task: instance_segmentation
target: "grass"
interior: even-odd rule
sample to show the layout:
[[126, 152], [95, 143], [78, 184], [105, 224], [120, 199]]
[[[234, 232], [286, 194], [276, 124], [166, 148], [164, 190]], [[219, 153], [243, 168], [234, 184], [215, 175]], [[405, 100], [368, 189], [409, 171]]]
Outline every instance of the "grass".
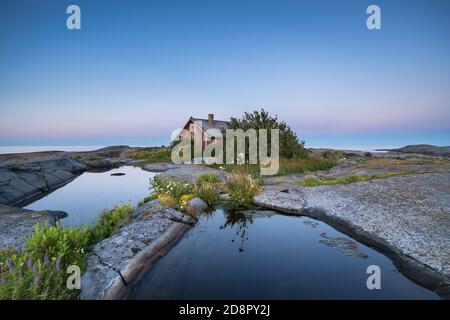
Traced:
[[337, 164], [337, 160], [333, 158], [310, 157], [312, 158], [300, 159], [295, 158], [291, 159], [280, 159], [280, 167], [278, 173], [279, 176], [297, 173], [301, 173], [317, 171], [328, 170], [332, 168]]
[[305, 179], [297, 182], [300, 186], [311, 187], [325, 185], [329, 185], [348, 184], [358, 182], [370, 181], [376, 179], [385, 179], [391, 177], [402, 175], [416, 174], [420, 172], [408, 171], [403, 171], [405, 172], [386, 173], [371, 175], [366, 174], [360, 175], [353, 175], [341, 178], [326, 178], [322, 180], [311, 178]]
[[104, 211], [100, 219], [95, 225], [78, 228], [64, 228], [58, 223], [54, 226], [45, 225], [45, 226], [36, 225], [33, 235], [25, 241], [25, 249], [21, 252], [9, 248], [0, 250], [0, 300], [25, 299], [53, 300], [58, 299], [78, 299], [79, 290], [70, 290], [65, 287], [69, 275], [66, 271], [69, 265], [77, 265], [82, 272], [85, 268], [86, 255], [89, 248], [97, 242], [109, 236], [121, 226], [130, 220], [133, 208], [129, 205], [120, 205], [111, 210]]
[[260, 181], [254, 178], [249, 172], [242, 168], [234, 171], [231, 177], [225, 181], [225, 190], [230, 196], [229, 203], [233, 209], [244, 208], [254, 205], [254, 196], [259, 192], [260, 188]]
[[200, 198], [205, 201], [208, 205], [212, 205], [219, 202], [219, 193], [218, 186], [220, 182], [217, 174], [213, 173], [207, 173], [199, 176], [196, 181], [194, 191], [196, 196]]
[[171, 162], [171, 148], [169, 147], [156, 147], [158, 148], [153, 148], [149, 150], [135, 152], [128, 155], [131, 158], [146, 160], [146, 162], [150, 163], [163, 162]]
[[[277, 175], [280, 176], [298, 173], [312, 172], [315, 171], [328, 170], [334, 167], [337, 163], [337, 159], [333, 158], [315, 157], [308, 158], [290, 158], [292, 159], [282, 158], [280, 160], [280, 164], [279, 169]], [[208, 166], [215, 168], [221, 168], [226, 171], [230, 172], [234, 172], [235, 168], [241, 168], [245, 171], [252, 175], [259, 176], [260, 172], [260, 166], [257, 164], [245, 164], [241, 165], [227, 164], [219, 165], [216, 164]]]

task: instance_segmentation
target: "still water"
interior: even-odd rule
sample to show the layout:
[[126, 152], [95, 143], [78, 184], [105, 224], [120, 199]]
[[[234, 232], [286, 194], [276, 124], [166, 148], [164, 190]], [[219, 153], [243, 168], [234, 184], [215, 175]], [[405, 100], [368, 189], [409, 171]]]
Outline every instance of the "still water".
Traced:
[[[136, 299], [407, 299], [439, 299], [436, 294], [414, 283], [399, 272], [388, 258], [374, 250], [353, 240], [323, 223], [306, 217], [283, 216], [272, 211], [252, 211], [230, 214], [222, 208], [218, 208], [210, 214], [201, 216], [198, 223], [163, 257], [159, 260], [136, 288], [131, 298]], [[369, 290], [365, 284], [369, 275], [366, 272], [368, 265], [378, 265], [381, 269], [381, 290]]]
[[[399, 272], [388, 258], [374, 250], [355, 241], [322, 222], [305, 217], [284, 216], [272, 211], [258, 210], [230, 213], [223, 207], [218, 207], [210, 213], [202, 215], [197, 223], [166, 255], [159, 259], [135, 289], [132, 298], [137, 299], [329, 299], [419, 299], [438, 299], [436, 294], [414, 283]], [[104, 172], [85, 172], [70, 183], [25, 207], [34, 210], [62, 210], [68, 213], [69, 217], [61, 220], [64, 226], [76, 226], [95, 222], [102, 210], [110, 208], [119, 203], [130, 203], [134, 205], [149, 194], [149, 180], [154, 174], [129, 165]], [[378, 265], [381, 269], [381, 290], [368, 290], [366, 284], [368, 276], [366, 272], [368, 265]], [[110, 176], [115, 173], [126, 173], [122, 176]]]
[[[25, 209], [40, 210], [61, 210], [67, 212], [69, 216], [61, 220], [62, 226], [78, 226], [95, 222], [98, 218], [102, 210], [111, 208], [120, 203], [130, 203], [135, 206], [140, 200], [149, 195], [149, 180], [156, 174], [148, 172], [136, 167], [130, 166], [124, 166], [119, 168], [110, 170], [105, 172], [85, 172], [75, 179], [66, 185], [50, 193], [44, 197], [26, 206]], [[110, 176], [116, 173], [125, 173], [125, 175], [119, 176]]]

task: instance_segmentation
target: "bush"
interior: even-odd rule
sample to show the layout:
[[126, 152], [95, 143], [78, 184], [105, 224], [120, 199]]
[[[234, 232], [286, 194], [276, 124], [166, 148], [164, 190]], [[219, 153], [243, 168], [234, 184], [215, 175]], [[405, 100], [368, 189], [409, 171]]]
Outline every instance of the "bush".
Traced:
[[25, 250], [21, 253], [13, 249], [6, 249], [0, 250], [0, 300], [9, 299], [76, 299], [79, 292], [75, 290], [67, 290], [66, 283], [68, 275], [66, 271], [68, 266], [73, 265], [79, 266], [82, 272], [85, 268], [86, 252], [89, 246], [100, 240], [109, 236], [121, 226], [129, 221], [133, 208], [129, 205], [120, 205], [111, 210], [104, 211], [99, 221], [91, 227], [87, 226], [80, 228], [63, 228], [58, 222], [55, 227], [47, 225], [41, 226], [36, 224], [34, 234], [25, 242]]
[[35, 225], [34, 235], [27, 240], [25, 248], [25, 253], [29, 254], [36, 261], [43, 261], [45, 260], [54, 261], [59, 258], [62, 265], [78, 265], [82, 270], [84, 266], [84, 248], [90, 245], [90, 231], [88, 227], [78, 228], [63, 228], [60, 223], [57, 223], [55, 227]]
[[259, 182], [251, 175], [244, 172], [238, 172], [234, 173], [231, 178], [227, 179], [225, 187], [230, 196], [230, 204], [234, 209], [251, 206], [255, 203], [253, 197], [258, 193], [259, 189]]
[[0, 300], [33, 299], [37, 300], [56, 299], [73, 299], [77, 297], [77, 292], [66, 289], [66, 273], [62, 266], [60, 259], [52, 260], [45, 256], [42, 260], [34, 259], [32, 254], [26, 253], [22, 253], [12, 250], [3, 251], [0, 255]]
[[216, 173], [206, 173], [199, 176], [196, 181], [197, 184], [207, 183], [211, 183], [215, 184], [219, 182], [219, 179]]
[[122, 226], [126, 224], [130, 221], [133, 210], [132, 206], [128, 204], [117, 205], [113, 210], [106, 210], [101, 213], [100, 220], [89, 229], [89, 243], [91, 244], [101, 240], [108, 237], [116, 231]]
[[344, 157], [344, 153], [341, 151], [336, 150], [330, 151], [332, 150], [327, 150], [322, 153], [322, 157], [326, 159], [335, 160], [339, 160], [343, 158]]
[[184, 211], [186, 210], [186, 199], [194, 197], [194, 188], [191, 184], [178, 182], [159, 176], [155, 176], [151, 182], [153, 190], [151, 195], [151, 199], [159, 199], [163, 203], [168, 206]]
[[197, 183], [195, 187], [195, 194], [209, 205], [211, 205], [216, 204], [219, 200], [219, 193], [215, 184], [210, 182], [204, 182], [199, 184]]
[[[243, 117], [241, 119], [233, 118], [230, 119], [229, 129], [242, 129], [245, 131], [248, 129], [254, 129], [258, 131], [260, 129], [279, 129], [279, 147], [280, 157], [291, 158], [295, 157], [306, 158], [309, 156], [308, 152], [304, 146], [304, 141], [299, 141], [297, 136], [285, 122], [278, 120], [277, 116], [270, 116], [263, 108], [259, 111], [255, 111], [251, 113], [245, 112]], [[270, 150], [270, 136], [268, 136], [268, 150]]]

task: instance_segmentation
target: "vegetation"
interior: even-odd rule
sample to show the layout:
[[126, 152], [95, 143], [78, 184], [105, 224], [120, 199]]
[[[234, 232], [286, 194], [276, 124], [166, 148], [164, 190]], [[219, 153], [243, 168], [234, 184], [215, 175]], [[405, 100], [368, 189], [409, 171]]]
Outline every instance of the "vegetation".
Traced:
[[117, 205], [113, 210], [107, 210], [103, 211], [98, 222], [88, 229], [89, 233], [89, 239], [90, 245], [97, 242], [108, 237], [116, 231], [121, 227], [126, 224], [131, 220], [131, 216], [133, 211], [133, 207], [128, 204]]
[[217, 175], [213, 173], [207, 173], [209, 174], [204, 174], [198, 177], [195, 184], [195, 195], [205, 201], [209, 205], [216, 204], [219, 200], [219, 194], [218, 187], [219, 179]]
[[[280, 129], [279, 137], [280, 157], [289, 158], [307, 158], [309, 155], [304, 146], [304, 141], [299, 141], [297, 136], [285, 122], [278, 120], [277, 116], [271, 116], [263, 109], [260, 111], [255, 111], [251, 113], [245, 112], [243, 117], [239, 119], [232, 117], [230, 120], [229, 129], [242, 129], [245, 131], [248, 129], [254, 129], [258, 131], [260, 129]], [[268, 150], [270, 150], [270, 131], [268, 137]]]
[[302, 173], [315, 171], [328, 170], [332, 168], [337, 164], [337, 160], [333, 159], [317, 157], [309, 157], [311, 158], [301, 159], [297, 158], [289, 159], [280, 159], [280, 167], [277, 175], [285, 175], [297, 173]]
[[[337, 164], [337, 160], [333, 158], [313, 157], [307, 158], [290, 158], [292, 159], [282, 158], [280, 160], [280, 166], [277, 175], [279, 176], [298, 173], [302, 173], [325, 170], [328, 170], [332, 168]], [[235, 168], [240, 168], [240, 170], [245, 171], [254, 176], [259, 176], [260, 170], [260, 166], [256, 164], [254, 165], [249, 164], [235, 165], [228, 164], [220, 165], [215, 164], [208, 166], [215, 168], [219, 168], [229, 172], [234, 172]]]
[[178, 182], [159, 176], [155, 176], [152, 181], [152, 185], [153, 189], [150, 199], [158, 199], [164, 204], [170, 207], [176, 208], [181, 211], [185, 211], [187, 207], [188, 201], [195, 196], [192, 184]]
[[79, 293], [77, 290], [67, 290], [66, 283], [68, 275], [66, 271], [69, 265], [78, 265], [82, 272], [85, 268], [85, 261], [88, 248], [100, 240], [109, 236], [130, 219], [133, 208], [129, 205], [120, 205], [111, 210], [104, 211], [99, 222], [89, 227], [85, 226], [80, 228], [64, 228], [58, 223], [54, 227], [48, 225], [44, 226], [36, 225], [34, 233], [26, 242], [24, 252], [19, 252], [13, 249], [6, 249], [0, 250], [0, 300], [19, 299], [76, 299]]
[[361, 175], [353, 175], [341, 178], [326, 178], [322, 180], [311, 178], [299, 181], [298, 184], [303, 186], [310, 187], [324, 185], [330, 185], [347, 184], [351, 183], [358, 182], [368, 181], [376, 179], [384, 179], [390, 177], [409, 174], [416, 174], [419, 172], [409, 171], [399, 172], [384, 173], [372, 175], [365, 174]]
[[254, 196], [259, 192], [260, 188], [260, 181], [256, 179], [250, 174], [244, 170], [238, 168], [233, 174], [230, 178], [225, 181], [225, 189], [230, 196], [230, 203], [231, 207], [237, 209], [237, 208], [248, 207], [252, 206], [254, 203]]
[[170, 162], [171, 160], [171, 148], [169, 147], [155, 147], [157, 148], [152, 148], [148, 149], [148, 150], [135, 152], [128, 155], [131, 158], [147, 160], [145, 161], [149, 163], [164, 162]]

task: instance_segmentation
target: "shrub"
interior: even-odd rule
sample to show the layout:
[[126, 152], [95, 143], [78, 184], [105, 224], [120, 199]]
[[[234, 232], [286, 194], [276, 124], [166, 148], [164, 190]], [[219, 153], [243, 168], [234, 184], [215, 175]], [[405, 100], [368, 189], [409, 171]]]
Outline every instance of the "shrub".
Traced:
[[[279, 121], [277, 116], [272, 116], [262, 108], [260, 111], [255, 111], [251, 113], [245, 112], [243, 117], [241, 119], [235, 118], [231, 118], [228, 128], [231, 129], [242, 129], [245, 131], [248, 129], [254, 129], [258, 131], [260, 129], [279, 129], [279, 151], [281, 157], [290, 158], [296, 157], [305, 158], [309, 156], [308, 152], [304, 146], [304, 141], [299, 141], [297, 136], [285, 122]], [[270, 150], [270, 137], [268, 137], [268, 150]]]
[[66, 283], [68, 275], [66, 271], [69, 265], [78, 265], [83, 272], [85, 268], [86, 252], [89, 246], [100, 240], [109, 236], [121, 226], [130, 220], [132, 209], [131, 205], [120, 205], [111, 210], [104, 211], [99, 221], [91, 227], [87, 226], [80, 228], [64, 228], [58, 223], [54, 226], [45, 225], [45, 226], [36, 225], [34, 233], [26, 242], [24, 251], [21, 253], [13, 249], [6, 249], [0, 250], [0, 300], [7, 299], [76, 299], [79, 292], [75, 290], [67, 290]]
[[219, 200], [219, 192], [218, 192], [216, 184], [215, 184], [211, 182], [205, 182], [201, 183], [197, 183], [195, 187], [195, 194], [209, 205], [216, 204]]
[[132, 206], [128, 204], [117, 205], [113, 210], [106, 210], [102, 212], [99, 221], [90, 228], [89, 229], [89, 236], [90, 244], [94, 243], [108, 237], [122, 226], [126, 224], [130, 221], [133, 210]]
[[322, 153], [322, 157], [326, 159], [337, 160], [339, 160], [343, 158], [344, 154], [342, 151], [334, 150], [327, 150]]
[[155, 176], [151, 182], [153, 190], [150, 197], [153, 199], [158, 199], [165, 204], [171, 207], [176, 208], [184, 212], [186, 208], [186, 201], [187, 197], [193, 198], [193, 194], [194, 188], [191, 184], [178, 182], [159, 176]]
[[37, 300], [52, 299], [71, 299], [76, 298], [77, 292], [66, 289], [66, 273], [62, 266], [60, 259], [51, 260], [46, 255], [42, 260], [34, 259], [32, 254], [26, 253], [20, 253], [9, 249], [8, 252], [3, 252], [0, 256], [0, 300], [25, 299], [33, 299]]
[[34, 225], [34, 235], [27, 240], [25, 248], [25, 253], [29, 254], [35, 261], [43, 261], [45, 260], [54, 261], [59, 258], [62, 265], [77, 265], [83, 268], [84, 264], [84, 250], [90, 243], [90, 231], [88, 227], [78, 228], [63, 228], [60, 223], [57, 223], [55, 227], [47, 226]]
[[219, 179], [216, 173], [206, 173], [199, 176], [196, 181], [197, 184], [207, 183], [211, 183], [215, 184], [219, 182]]
[[230, 196], [230, 205], [234, 208], [248, 207], [253, 205], [254, 201], [253, 197], [258, 193], [259, 189], [259, 184], [257, 180], [251, 175], [243, 172], [237, 172], [232, 175], [232, 177], [228, 179], [227, 178], [225, 187]]

